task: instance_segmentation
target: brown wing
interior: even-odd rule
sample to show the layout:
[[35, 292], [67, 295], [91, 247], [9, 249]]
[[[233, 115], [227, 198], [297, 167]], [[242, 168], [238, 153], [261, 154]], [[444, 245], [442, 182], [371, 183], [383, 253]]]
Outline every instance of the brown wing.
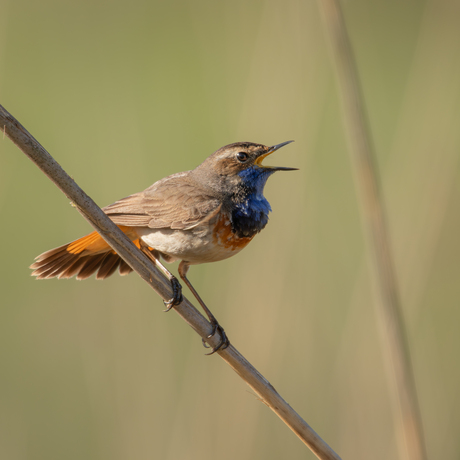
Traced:
[[178, 173], [157, 182], [144, 191], [124, 198], [104, 208], [103, 211], [118, 225], [158, 228], [185, 229], [193, 228], [208, 220], [219, 211], [221, 204], [217, 199], [187, 180], [188, 173]]

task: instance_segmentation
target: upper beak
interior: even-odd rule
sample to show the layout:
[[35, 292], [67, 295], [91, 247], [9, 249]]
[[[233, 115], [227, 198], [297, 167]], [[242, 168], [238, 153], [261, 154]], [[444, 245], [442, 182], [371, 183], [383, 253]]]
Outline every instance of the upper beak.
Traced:
[[298, 168], [284, 167], [278, 167], [268, 166], [262, 165], [262, 163], [263, 159], [272, 153], [284, 146], [293, 142], [295, 142], [291, 140], [291, 141], [284, 142], [273, 146], [269, 148], [268, 152], [266, 152], [262, 154], [256, 159], [255, 164], [259, 166], [263, 166], [264, 168], [269, 169], [275, 171], [282, 170], [286, 171], [293, 170], [298, 170]]

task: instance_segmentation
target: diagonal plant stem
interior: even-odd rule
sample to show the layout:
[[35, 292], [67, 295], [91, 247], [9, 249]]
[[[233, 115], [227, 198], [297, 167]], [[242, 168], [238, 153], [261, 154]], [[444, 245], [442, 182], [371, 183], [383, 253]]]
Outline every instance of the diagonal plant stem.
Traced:
[[[123, 233], [105, 214], [95, 203], [73, 180], [38, 142], [30, 134], [19, 122], [0, 105], [0, 126], [2, 130], [64, 193], [75, 205], [84, 218], [94, 227], [114, 250], [166, 301], [172, 296], [170, 283], [156, 267]], [[277, 392], [274, 388], [231, 344], [228, 348], [217, 352], [256, 393], [260, 398], [310, 449], [320, 460], [340, 460], [340, 458], [293, 409]], [[207, 338], [212, 331], [211, 325], [194, 307], [184, 296], [183, 302], [175, 308], [176, 312], [204, 339], [213, 347], [219, 343], [220, 337]]]
[[370, 259], [377, 294], [375, 302], [381, 328], [382, 345], [387, 363], [392, 375], [395, 406], [399, 415], [400, 432], [404, 437], [404, 443], [400, 443], [401, 447], [401, 456], [414, 460], [423, 460], [427, 458], [421, 419], [406, 333], [401, 308], [385, 219], [383, 202], [380, 191], [379, 177], [375, 163], [375, 155], [354, 57], [339, 0], [320, 0], [324, 21], [331, 43], [342, 100], [344, 119], [348, 136], [351, 159], [354, 166], [355, 182], [358, 196], [361, 202], [361, 213], [367, 239]]

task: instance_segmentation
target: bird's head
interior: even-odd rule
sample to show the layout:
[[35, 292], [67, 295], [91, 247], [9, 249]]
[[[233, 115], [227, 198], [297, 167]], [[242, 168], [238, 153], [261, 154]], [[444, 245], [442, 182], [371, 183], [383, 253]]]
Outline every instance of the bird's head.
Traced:
[[262, 164], [263, 159], [277, 150], [294, 141], [288, 141], [270, 147], [264, 145], [247, 142], [241, 142], [230, 144], [221, 148], [209, 157], [199, 166], [194, 171], [202, 177], [205, 177], [212, 181], [213, 185], [225, 187], [230, 187], [241, 184], [251, 188], [262, 189], [268, 177], [276, 171], [284, 171], [295, 170], [298, 168], [267, 166]]

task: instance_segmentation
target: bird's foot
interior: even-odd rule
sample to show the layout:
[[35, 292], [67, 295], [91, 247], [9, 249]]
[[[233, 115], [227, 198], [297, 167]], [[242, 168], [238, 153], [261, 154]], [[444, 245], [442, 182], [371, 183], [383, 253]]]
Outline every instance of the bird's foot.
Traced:
[[[217, 321], [215, 322], [211, 322], [211, 323], [213, 327], [213, 332], [209, 335], [206, 337], [209, 338], [213, 337], [216, 333], [217, 332], [219, 332], [221, 339], [220, 343], [216, 346], [212, 348], [210, 353], [206, 353], [206, 355], [211, 355], [218, 351], [219, 350], [223, 350], [227, 348], [230, 344], [230, 342], [224, 330]], [[211, 348], [204, 339], [202, 339], [203, 345], [206, 348]]]
[[182, 293], [182, 287], [175, 276], [172, 276], [170, 280], [172, 289], [173, 291], [173, 297], [169, 300], [164, 302], [166, 309], [163, 311], [167, 312], [171, 310], [174, 306], [178, 305], [182, 302], [183, 298]]

